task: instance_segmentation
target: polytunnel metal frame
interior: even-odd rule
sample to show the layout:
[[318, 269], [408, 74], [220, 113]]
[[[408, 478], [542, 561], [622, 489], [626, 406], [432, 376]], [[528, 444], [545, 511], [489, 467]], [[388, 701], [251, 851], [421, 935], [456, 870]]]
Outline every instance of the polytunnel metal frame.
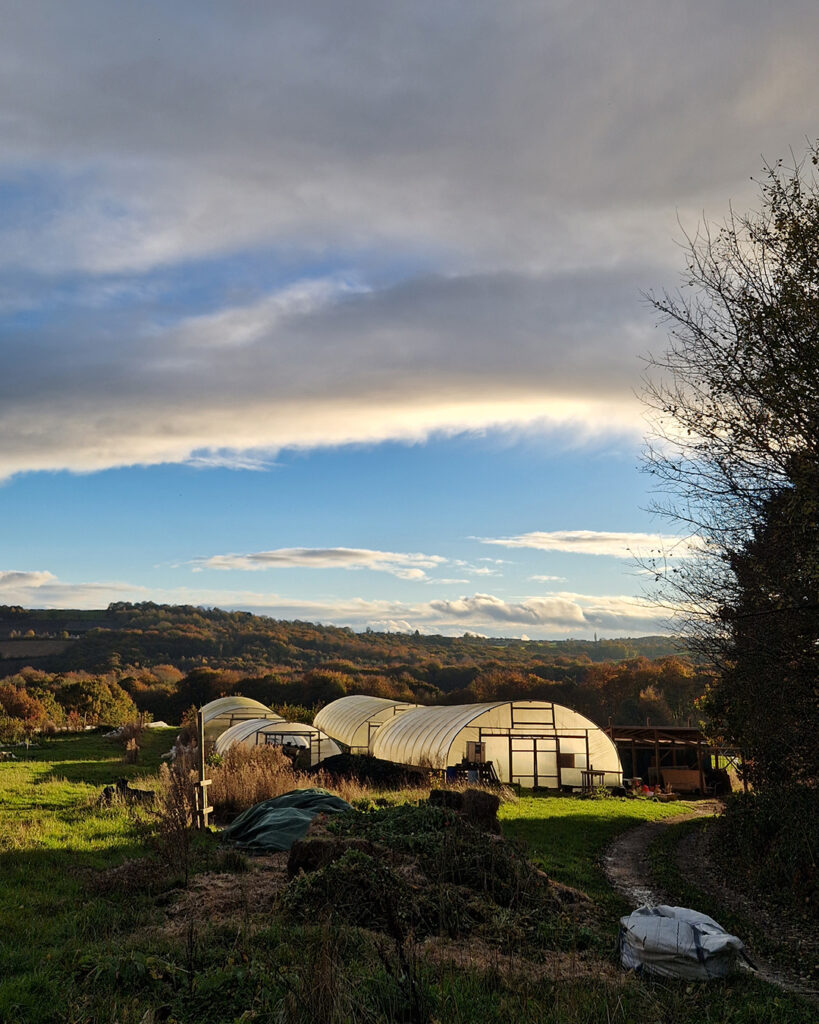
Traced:
[[[223, 754], [235, 744], [242, 745], [252, 736], [256, 736], [252, 746], [287, 746], [287, 743], [275, 742], [275, 738], [289, 736], [308, 740], [306, 746], [298, 748], [309, 750], [311, 766], [318, 764], [330, 757], [341, 753], [341, 749], [335, 741], [320, 729], [303, 723], [285, 720], [259, 719], [251, 719], [237, 722], [217, 738], [215, 750], [219, 754]], [[322, 755], [322, 747], [331, 749]], [[272, 732], [264, 732], [268, 728]]]
[[[527, 788], [586, 788], [595, 784], [606, 784], [606, 776], [615, 776], [614, 785], [622, 784], [622, 767], [616, 747], [601, 728], [578, 712], [552, 702], [523, 700], [464, 705], [422, 707], [384, 724], [373, 738], [372, 749], [375, 756], [398, 763], [418, 765], [443, 770], [461, 763], [470, 741], [484, 743], [489, 739], [506, 739], [507, 771], [495, 762], [495, 772], [501, 780]], [[504, 707], [509, 707], [509, 725], [474, 725], [475, 720]], [[603, 761], [618, 767], [595, 768], [592, 759], [592, 745]], [[523, 756], [531, 758], [531, 771], [514, 771]], [[453, 761], [451, 751], [458, 738], [468, 730], [469, 736], [461, 740]], [[579, 779], [568, 783], [566, 772], [579, 773]], [[603, 741], [604, 751], [600, 749], [601, 743], [590, 744], [590, 734]], [[576, 719], [576, 723], [560, 725], [559, 718]], [[554, 771], [542, 770], [553, 756]], [[561, 751], [561, 740], [576, 749]], [[585, 759], [585, 767], [576, 764], [578, 754]], [[532, 717], [533, 713], [545, 712], [542, 718]], [[582, 743], [582, 750], [576, 750], [577, 742]]]
[[[336, 699], [320, 710], [314, 718], [314, 725], [333, 739], [347, 747], [352, 754], [371, 754], [373, 737], [384, 724], [400, 714], [419, 707], [418, 704], [368, 695], [356, 694]], [[361, 732], [366, 726], [366, 742], [361, 742], [364, 738]], [[358, 738], [359, 742], [350, 742]]]

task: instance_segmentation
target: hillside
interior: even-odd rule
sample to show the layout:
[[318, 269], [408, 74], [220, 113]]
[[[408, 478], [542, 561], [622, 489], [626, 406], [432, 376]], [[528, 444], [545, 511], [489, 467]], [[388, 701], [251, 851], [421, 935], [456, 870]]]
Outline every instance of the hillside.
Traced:
[[[312, 668], [331, 660], [346, 660], [357, 666], [406, 667], [410, 670], [424, 669], [427, 682], [438, 686], [437, 666], [521, 669], [537, 672], [538, 667], [555, 665], [562, 659], [584, 659], [594, 663], [669, 656], [679, 652], [675, 639], [661, 636], [599, 640], [526, 641], [506, 638], [485, 638], [469, 634], [459, 637], [367, 632], [297, 621], [287, 622], [245, 612], [148, 603], [116, 603], [103, 610], [34, 610], [0, 605], [0, 674], [13, 662], [24, 661], [49, 671], [106, 671], [116, 664], [152, 665], [169, 662], [184, 670], [203, 665], [253, 672], [279, 666]], [[58, 646], [41, 644], [49, 640], [69, 641]], [[34, 650], [33, 642], [40, 641], [42, 650]]]

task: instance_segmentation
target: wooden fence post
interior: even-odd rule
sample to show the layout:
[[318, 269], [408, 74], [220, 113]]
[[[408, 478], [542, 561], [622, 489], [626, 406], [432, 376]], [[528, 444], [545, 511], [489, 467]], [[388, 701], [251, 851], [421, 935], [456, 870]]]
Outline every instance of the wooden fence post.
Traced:
[[196, 824], [199, 829], [208, 828], [208, 816], [214, 810], [208, 803], [208, 788], [212, 781], [206, 777], [204, 722], [201, 710], [197, 712], [199, 763], [199, 778], [196, 793]]

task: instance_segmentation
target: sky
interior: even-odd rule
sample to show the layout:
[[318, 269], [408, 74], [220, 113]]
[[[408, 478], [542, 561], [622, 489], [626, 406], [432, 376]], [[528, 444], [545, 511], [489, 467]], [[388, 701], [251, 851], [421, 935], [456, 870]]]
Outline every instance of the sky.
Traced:
[[638, 560], [659, 549], [687, 553], [672, 525], [652, 514], [650, 478], [639, 469], [647, 419], [638, 397], [647, 353], [662, 353], [666, 337], [644, 296], [679, 286], [685, 232], [756, 205], [762, 163], [803, 151], [817, 130], [819, 7], [811, 0], [719, 0], [671, 5], [639, 0], [602, 4], [588, 0], [261, 2], [0, 1], [0, 604], [93, 608], [124, 600], [197, 604], [362, 628], [540, 638], [644, 635], [669, 630], [668, 611], [652, 603]]

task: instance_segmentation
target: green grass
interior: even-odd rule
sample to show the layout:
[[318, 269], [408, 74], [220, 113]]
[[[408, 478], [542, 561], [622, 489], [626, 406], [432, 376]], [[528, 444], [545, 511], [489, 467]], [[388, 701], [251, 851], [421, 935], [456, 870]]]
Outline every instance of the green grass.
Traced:
[[[4, 1024], [138, 1024], [149, 1010], [166, 1007], [169, 1024], [227, 1024], [234, 1021], [386, 1024], [413, 1019], [406, 974], [389, 948], [382, 948], [366, 933], [283, 920], [269, 912], [252, 923], [212, 924], [205, 920], [180, 938], [158, 931], [170, 893], [115, 892], [95, 896], [87, 883], [99, 870], [145, 854], [145, 822], [124, 807], [96, 807], [100, 787], [124, 776], [133, 779], [153, 774], [175, 731], [145, 733], [140, 765], [124, 766], [120, 747], [95, 734], [59, 737], [29, 752], [24, 761], [0, 764], [0, 1021]], [[710, 986], [651, 984], [629, 976], [615, 983], [603, 977], [561, 982], [501, 976], [497, 971], [418, 963], [413, 969], [418, 998], [440, 1024], [599, 1024], [604, 1021], [655, 1024], [805, 1024], [812, 1007], [745, 978]], [[526, 842], [534, 860], [554, 879], [584, 890], [598, 907], [603, 935], [611, 935], [621, 906], [601, 874], [600, 855], [615, 836], [630, 826], [680, 812], [680, 807], [644, 802], [531, 796], [500, 809], [505, 834]]]
[[681, 803], [657, 803], [646, 800], [621, 798], [597, 799], [581, 799], [574, 797], [536, 795], [521, 797], [518, 802], [502, 805], [499, 814], [505, 836], [526, 842], [532, 860], [558, 882], [578, 888], [597, 899], [611, 899], [613, 894], [605, 879], [600, 862], [603, 853], [616, 837], [631, 827], [650, 821], [655, 821], [684, 813], [692, 805]]
[[66, 974], [83, 949], [128, 931], [151, 910], [143, 899], [89, 899], [84, 882], [87, 873], [142, 854], [138, 817], [123, 807], [102, 808], [94, 805], [101, 787], [123, 777], [134, 779], [157, 771], [160, 754], [170, 747], [175, 730], [146, 730], [138, 765], [123, 765], [121, 747], [95, 733], [54, 738], [28, 750], [15, 748], [20, 761], [0, 763], [0, 964], [0, 1018], [4, 1023], [61, 1020], [59, 1008], [65, 996]]

